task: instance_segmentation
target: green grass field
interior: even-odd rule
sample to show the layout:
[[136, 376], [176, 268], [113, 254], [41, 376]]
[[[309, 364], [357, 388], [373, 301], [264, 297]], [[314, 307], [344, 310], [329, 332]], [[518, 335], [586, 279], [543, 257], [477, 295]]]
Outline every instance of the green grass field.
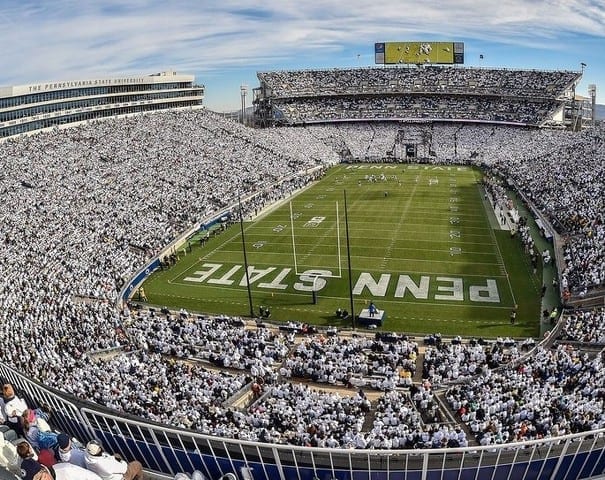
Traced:
[[[346, 195], [354, 309], [357, 314], [371, 301], [387, 313], [385, 330], [421, 333], [459, 334], [465, 336], [535, 336], [539, 335], [540, 277], [530, 272], [529, 261], [518, 239], [511, 239], [509, 232], [492, 228], [496, 223], [484, 200], [480, 184], [481, 172], [470, 167], [380, 164], [341, 166], [331, 169], [322, 180], [243, 225], [254, 313], [262, 305], [271, 309], [271, 320], [295, 320], [321, 325], [351, 326], [351, 322], [337, 319], [334, 312], [339, 307], [350, 311], [349, 269], [347, 251], [344, 191]], [[240, 226], [236, 223], [203, 245], [199, 242], [171, 268], [154, 273], [143, 285], [150, 304], [187, 309], [191, 311], [247, 316], [250, 312]], [[511, 326], [509, 314], [516, 303], [518, 307], [517, 322]], [[311, 291], [317, 289], [317, 303], [313, 304]]]

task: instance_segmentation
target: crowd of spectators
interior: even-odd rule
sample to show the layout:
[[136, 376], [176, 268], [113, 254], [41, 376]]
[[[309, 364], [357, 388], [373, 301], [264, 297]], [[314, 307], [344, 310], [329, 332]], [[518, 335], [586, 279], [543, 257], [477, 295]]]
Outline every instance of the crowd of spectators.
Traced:
[[431, 121], [448, 120], [466, 120], [537, 125], [546, 120], [548, 115], [556, 110], [558, 103], [554, 100], [533, 100], [504, 97], [484, 97], [471, 95], [464, 97], [445, 95], [368, 96], [342, 96], [312, 98], [300, 97], [275, 100], [272, 104], [287, 124], [299, 124], [319, 122], [376, 119], [390, 120], [407, 119]]
[[283, 71], [260, 72], [257, 74], [262, 86], [268, 89], [274, 98], [283, 98], [356, 94], [406, 93], [411, 92], [434, 94], [468, 94], [533, 98], [537, 97], [553, 98], [579, 78], [579, 72], [530, 70], [466, 68], [446, 66], [427, 65], [423, 66], [392, 67]]
[[562, 105], [558, 97], [579, 78], [579, 72], [496, 69], [454, 68], [447, 66], [424, 66], [420, 67], [394, 68], [371, 68], [262, 72], [257, 74], [277, 118], [291, 124], [340, 120], [379, 119], [447, 119], [515, 123], [540, 125]]
[[[121, 286], [159, 250], [196, 222], [229, 206], [240, 189], [243, 197], [262, 192], [244, 206], [251, 214], [312, 180], [314, 174], [297, 174], [335, 162], [336, 154], [321, 154], [323, 148], [315, 141], [315, 150], [282, 140], [289, 134], [275, 130], [259, 134], [205, 111], [169, 112], [95, 122], [91, 124], [8, 140], [0, 145], [3, 168], [0, 180], [5, 201], [0, 209], [2, 250], [0, 260], [3, 274], [0, 283], [2, 361], [33, 378], [83, 398], [123, 411], [176, 424], [187, 424], [190, 420], [179, 420], [178, 402], [202, 405], [224, 399], [235, 391], [245, 377], [214, 373], [190, 372], [184, 365], [161, 360], [160, 353], [188, 356], [191, 349], [204, 350], [203, 337], [198, 337], [198, 346], [177, 342], [167, 347], [168, 331], [158, 331], [144, 339], [152, 344], [142, 345], [140, 330], [126, 331], [132, 319], [129, 312], [114, 308]], [[241, 365], [250, 377], [256, 369], [262, 377], [270, 357], [279, 359], [279, 343], [272, 343], [261, 356], [251, 351], [250, 363]], [[117, 350], [142, 350], [104, 360], [93, 357], [95, 352]], [[179, 378], [194, 374], [199, 380], [188, 382], [192, 389], [183, 393]], [[222, 356], [217, 348], [215, 362], [236, 364], [239, 360]], [[149, 404], [167, 396], [162, 413]], [[142, 365], [154, 375], [140, 376], [136, 367]], [[239, 340], [242, 350], [249, 339], [243, 335]], [[148, 323], [162, 323], [159, 316]]]
[[538, 346], [530, 356], [503, 369], [486, 371], [462, 384], [452, 387], [446, 394], [451, 407], [468, 426], [478, 442], [483, 445], [498, 444], [515, 441], [554, 437], [566, 434], [588, 431], [605, 427], [605, 417], [603, 401], [605, 390], [602, 355], [589, 356], [589, 354], [562, 342], [549, 349]]
[[[449, 425], [445, 423], [424, 423], [421, 412], [427, 413], [433, 407], [431, 398], [429, 405], [430, 388], [426, 387], [421, 388], [414, 389], [410, 392], [400, 390], [388, 392], [378, 400], [372, 429], [369, 436], [369, 442], [373, 448], [393, 449], [404, 448], [408, 449], [421, 448], [462, 447], [468, 445], [465, 431], [458, 425]], [[426, 403], [426, 407], [422, 406]]]
[[[115, 410], [209, 434], [259, 440], [337, 446], [425, 445], [466, 444], [461, 431], [440, 421], [429, 383], [409, 394], [409, 410], [396, 412], [395, 405], [406, 394], [410, 376], [415, 370], [416, 345], [406, 341], [388, 344], [366, 339], [308, 339], [292, 349], [288, 339], [275, 332], [248, 328], [233, 318], [188, 316], [175, 318], [116, 309], [115, 303], [122, 285], [168, 242], [203, 218], [231, 205], [236, 190], [262, 194], [245, 206], [250, 214], [311, 181], [313, 177], [295, 174], [336, 162], [336, 144], [345, 147], [356, 130], [325, 126], [302, 129], [268, 129], [258, 133], [232, 123], [207, 111], [161, 113], [105, 121], [6, 141], [0, 145], [3, 168], [0, 185], [5, 200], [0, 207], [2, 250], [0, 254], [0, 361], [49, 386]], [[452, 387], [448, 395], [452, 407], [483, 444], [555, 435], [603, 426], [603, 378], [600, 355], [593, 358], [568, 346], [543, 350], [518, 366], [504, 371], [493, 369], [517, 357], [514, 348], [492, 350], [461, 344], [428, 350], [427, 377], [434, 386], [449, 379], [469, 377], [464, 387]], [[563, 276], [572, 291], [603, 284], [603, 129], [574, 135], [486, 126], [467, 127], [440, 135], [440, 126], [429, 127], [436, 159], [453, 148], [440, 138], [455, 139], [457, 152], [512, 180], [543, 213], [568, 233], [567, 268]], [[277, 380], [277, 373], [339, 383], [352, 374], [393, 380], [393, 384], [368, 384], [386, 392], [381, 408], [390, 423], [362, 431], [369, 401], [360, 393], [345, 397]], [[577, 315], [564, 332], [571, 338], [598, 342], [600, 313]], [[226, 400], [258, 378], [266, 388], [249, 412], [231, 408]], [[386, 145], [375, 137], [394, 132], [393, 128], [375, 128], [369, 142]], [[413, 421], [404, 441], [403, 425], [409, 416]]]
[[359, 392], [350, 396], [345, 396], [335, 392], [319, 390], [305, 384], [288, 383], [275, 384], [267, 394], [251, 407], [246, 419], [245, 425], [254, 429], [251, 435], [255, 440], [274, 443], [287, 443], [299, 445], [338, 447], [358, 447], [365, 435], [362, 429], [366, 414], [370, 409], [370, 402]]
[[406, 386], [415, 373], [418, 346], [416, 342], [405, 339], [388, 342], [368, 337], [326, 337], [319, 335], [304, 340], [297, 344], [280, 369], [281, 375], [286, 378], [305, 378], [315, 382], [349, 386], [367, 386], [377, 390], [388, 391], [400, 386]]
[[[572, 295], [584, 296], [591, 288], [602, 288], [605, 284], [605, 230], [603, 214], [605, 210], [604, 196], [605, 160], [605, 131], [601, 125], [575, 134], [546, 132], [532, 136], [527, 132], [511, 145], [510, 151], [483, 157], [485, 167], [495, 172], [515, 185], [551, 223], [565, 241], [564, 252], [565, 267], [561, 274], [561, 289], [568, 288]], [[512, 147], [516, 142], [524, 144], [522, 149], [518, 144]]]
[[132, 353], [122, 353], [108, 358], [88, 359], [70, 371], [53, 373], [45, 380], [52, 385], [59, 384], [62, 391], [113, 409], [122, 413], [127, 413], [155, 421], [188, 428], [202, 429], [204, 422], [209, 421], [205, 414], [215, 406], [219, 406], [251, 381], [250, 376], [242, 373], [237, 374], [211, 369], [195, 363], [178, 361], [163, 355], [140, 350]]
[[131, 348], [148, 350], [172, 357], [188, 359], [201, 359], [223, 369], [247, 370], [252, 378], [262, 378], [264, 382], [270, 383], [273, 379], [274, 369], [285, 357], [289, 349], [287, 338], [273, 329], [257, 328], [242, 328], [246, 325], [240, 318], [221, 316], [198, 316], [180, 315], [176, 318], [172, 315], [149, 315], [143, 310], [133, 319], [126, 322]]
[[515, 360], [522, 354], [514, 341], [506, 342], [502, 339], [487, 343], [473, 340], [463, 343], [461, 339], [454, 339], [448, 342], [442, 341], [434, 345], [427, 346], [424, 353], [423, 368], [423, 378], [428, 379], [434, 384], [439, 385], [478, 375], [488, 370], [497, 368]]
[[377, 400], [376, 408], [370, 417], [372, 404], [362, 389], [357, 389], [353, 394], [343, 395], [335, 391], [318, 390], [309, 384], [281, 383], [274, 384], [261, 399], [253, 404], [247, 413], [233, 412], [227, 422], [227, 429], [238, 438], [261, 442], [336, 448], [435, 448], [445, 446], [463, 446], [467, 444], [465, 433], [460, 427], [443, 423], [438, 412], [431, 386], [427, 383], [407, 390], [390, 390]]
[[579, 342], [587, 344], [605, 345], [605, 309], [601, 307], [592, 309], [574, 310], [566, 313], [562, 318], [562, 328], [560, 332], [560, 337], [563, 341], [572, 342]]
[[[21, 478], [25, 480], [50, 480], [56, 478], [60, 480], [111, 480], [118, 477], [123, 480], [144, 480], [145, 476], [142, 469], [142, 465], [138, 460], [128, 461], [117, 453], [113, 455], [104, 452], [99, 442], [93, 438], [85, 448], [76, 440], [69, 437], [66, 433], [52, 430], [48, 421], [56, 412], [47, 405], [31, 409], [25, 399], [17, 395], [12, 383], [3, 383], [0, 398], [0, 472], [0, 477], [5, 478]], [[17, 477], [9, 474], [16, 473]]]

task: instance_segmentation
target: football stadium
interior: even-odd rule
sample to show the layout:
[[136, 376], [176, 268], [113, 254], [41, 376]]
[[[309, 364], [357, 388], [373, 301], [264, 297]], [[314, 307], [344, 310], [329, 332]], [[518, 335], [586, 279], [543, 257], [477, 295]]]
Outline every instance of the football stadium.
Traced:
[[102, 462], [113, 462], [125, 478], [206, 479], [388, 480], [561, 479], [599, 478], [605, 472], [605, 321], [605, 229], [604, 224], [605, 128], [574, 95], [583, 72], [464, 67], [464, 46], [460, 42], [377, 42], [375, 67], [258, 72], [253, 115], [240, 123], [203, 108], [204, 87], [191, 76], [168, 72], [147, 76], [62, 81], [0, 88], [0, 149], [2, 161], [1, 345], [0, 364], [3, 385], [1, 478], [19, 478], [47, 465], [77, 464], [91, 478], [102, 478]]

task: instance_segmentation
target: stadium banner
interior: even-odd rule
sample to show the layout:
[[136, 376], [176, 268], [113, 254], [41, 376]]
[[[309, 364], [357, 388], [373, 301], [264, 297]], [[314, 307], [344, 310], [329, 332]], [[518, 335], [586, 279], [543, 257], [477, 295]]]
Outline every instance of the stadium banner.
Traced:
[[460, 64], [464, 63], [464, 42], [442, 42], [420, 41], [412, 41], [408, 42], [385, 42], [375, 43], [375, 64], [413, 64], [417, 65], [426, 64]]
[[126, 302], [135, 292], [138, 287], [154, 270], [160, 266], [160, 259], [156, 257], [153, 261], [148, 264], [145, 268], [138, 272], [136, 276], [132, 278], [126, 286], [122, 290], [120, 297], [122, 301]]

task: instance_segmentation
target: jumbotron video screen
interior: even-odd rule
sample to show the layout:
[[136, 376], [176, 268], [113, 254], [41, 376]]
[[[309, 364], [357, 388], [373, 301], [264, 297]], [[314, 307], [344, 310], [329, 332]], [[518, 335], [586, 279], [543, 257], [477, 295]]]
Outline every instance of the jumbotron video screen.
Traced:
[[464, 42], [448, 42], [412, 41], [410, 42], [387, 42], [375, 43], [375, 64], [414, 64], [418, 65], [423, 64], [464, 64]]

